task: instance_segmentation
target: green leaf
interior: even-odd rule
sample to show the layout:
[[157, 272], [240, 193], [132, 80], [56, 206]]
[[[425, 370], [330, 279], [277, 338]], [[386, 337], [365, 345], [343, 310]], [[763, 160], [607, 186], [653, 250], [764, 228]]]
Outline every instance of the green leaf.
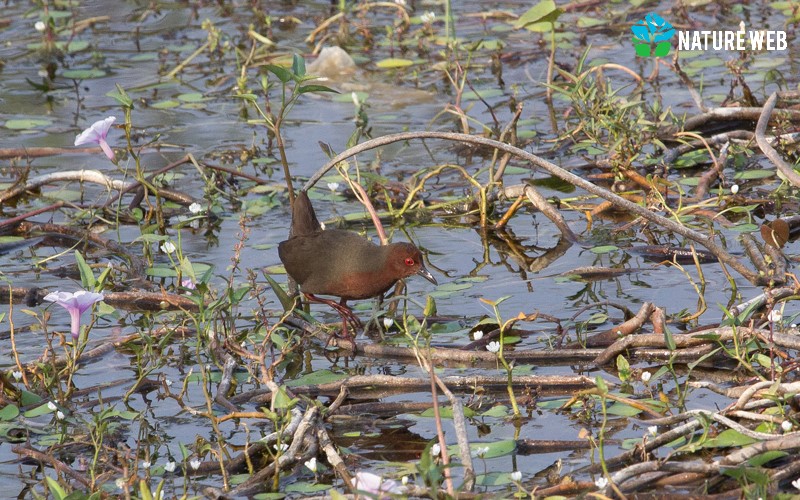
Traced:
[[271, 64], [266, 66], [267, 70], [272, 73], [283, 83], [287, 83], [294, 78], [294, 76], [291, 71], [283, 67]]
[[612, 245], [604, 245], [600, 246], [594, 247], [590, 249], [591, 252], [597, 254], [602, 254], [611, 253], [619, 250], [619, 247]]
[[294, 308], [295, 304], [295, 300], [289, 296], [277, 282], [270, 276], [266, 274], [266, 278], [270, 286], [277, 297], [283, 308], [286, 313]]
[[[489, 459], [509, 455], [515, 451], [518, 443], [514, 440], [502, 440], [490, 443], [470, 443], [470, 452], [475, 456], [478, 451], [482, 452], [487, 448], [489, 449], [481, 455], [483, 459]], [[448, 450], [452, 456], [460, 456], [460, 451], [457, 445], [448, 446]]]
[[[453, 418], [453, 411], [451, 406], [441, 406], [439, 409], [439, 413], [442, 418]], [[425, 417], [431, 418], [435, 417], [435, 410], [431, 407], [426, 410], [419, 415]], [[470, 408], [464, 406], [463, 410], [465, 417], [470, 418], [474, 417], [476, 413]]]
[[608, 387], [606, 383], [602, 377], [598, 375], [595, 379], [595, 384], [598, 389], [604, 394], [608, 392]]
[[329, 87], [322, 85], [311, 84], [302, 86], [298, 89], [298, 93], [301, 94], [315, 92], [324, 92], [339, 93], [338, 91]]
[[307, 494], [316, 493], [328, 490], [332, 488], [332, 485], [319, 483], [301, 482], [297, 482], [287, 485], [284, 489], [285, 492], [294, 492]]
[[306, 385], [311, 386], [335, 382], [345, 379], [349, 376], [344, 373], [336, 373], [330, 370], [325, 369], [321, 369], [308, 374], [306, 374], [296, 379], [286, 382], [287, 387]]
[[618, 402], [616, 402], [607, 408], [607, 413], [613, 415], [627, 417], [632, 417], [638, 415], [642, 410], [634, 407], [630, 405]]
[[49, 402], [41, 405], [37, 407], [27, 411], [23, 415], [27, 418], [32, 418], [52, 413], [54, 412], [48, 406]]
[[437, 309], [434, 297], [432, 297], [429, 295], [426, 300], [426, 304], [423, 313], [425, 317], [437, 316]]
[[616, 362], [618, 373], [619, 378], [624, 382], [629, 381], [631, 376], [630, 365], [626, 358], [622, 354], [618, 355]]
[[514, 23], [514, 27], [517, 29], [525, 27], [526, 28], [533, 24], [544, 23], [551, 23], [550, 29], [552, 29], [552, 23], [555, 22], [563, 11], [556, 7], [554, 0], [544, 0], [535, 5], [518, 18]]
[[734, 180], [756, 180], [768, 178], [775, 176], [775, 171], [771, 170], [759, 169], [754, 170], [750, 170], [741, 172], [734, 173]]
[[49, 126], [52, 122], [47, 119], [12, 119], [5, 122], [5, 127], [14, 130], [28, 130], [33, 129], [39, 127]]
[[15, 419], [20, 413], [19, 409], [16, 405], [12, 404], [8, 404], [0, 410], [0, 421], [9, 421]]
[[411, 60], [399, 58], [387, 58], [376, 62], [376, 66], [380, 68], [387, 69], [407, 67], [412, 65], [415, 63]]
[[302, 78], [306, 73], [306, 69], [305, 62], [303, 57], [295, 53], [293, 54], [292, 73], [297, 77]]
[[145, 273], [149, 276], [161, 278], [173, 278], [177, 277], [178, 273], [173, 269], [169, 267], [160, 266], [146, 269]]
[[45, 476], [45, 480], [49, 491], [53, 496], [57, 500], [64, 500], [67, 496], [66, 491], [60, 486], [56, 480], [48, 476]]
[[671, 351], [675, 351], [677, 348], [673, 335], [669, 329], [670, 328], [665, 328], [664, 333], [664, 337], [667, 348]]
[[61, 76], [68, 79], [80, 80], [89, 79], [101, 78], [107, 76], [107, 74], [105, 71], [98, 69], [74, 69], [70, 70], [67, 70], [62, 73]]
[[84, 289], [90, 291], [94, 290], [96, 282], [92, 271], [80, 252], [76, 250], [75, 253], [75, 258], [80, 272], [82, 285]]
[[273, 406], [276, 410], [279, 409], [288, 409], [294, 406], [298, 400], [295, 398], [290, 398], [287, 392], [283, 387], [279, 387], [278, 393], [273, 394]]
[[727, 429], [719, 434], [715, 437], [707, 440], [700, 446], [703, 448], [712, 448], [735, 447], [745, 446], [758, 441], [756, 439], [746, 436], [735, 430], [731, 429]]
[[787, 452], [776, 450], [772, 451], [768, 451], [751, 458], [748, 460], [748, 464], [755, 467], [760, 467], [774, 460], [782, 458], [789, 455]]
[[483, 417], [488, 417], [503, 418], [509, 416], [509, 408], [504, 405], [498, 405], [493, 407], [480, 415]]
[[124, 89], [123, 87], [116, 83], [116, 93], [110, 92], [106, 95], [113, 98], [118, 101], [122, 105], [128, 108], [133, 109], [133, 101]]

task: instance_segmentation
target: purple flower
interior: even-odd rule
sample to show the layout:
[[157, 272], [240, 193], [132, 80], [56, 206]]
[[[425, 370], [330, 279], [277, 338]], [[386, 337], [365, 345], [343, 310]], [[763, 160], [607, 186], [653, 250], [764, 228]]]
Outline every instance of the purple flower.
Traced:
[[367, 472], [357, 472], [355, 475], [354, 488], [360, 492], [369, 494], [381, 499], [388, 499], [392, 495], [402, 494], [405, 490], [394, 480], [384, 479], [380, 476]]
[[74, 339], [78, 339], [80, 328], [80, 318], [82, 314], [94, 304], [104, 299], [103, 293], [88, 292], [83, 289], [74, 293], [57, 291], [50, 293], [44, 297], [45, 301], [53, 302], [67, 309], [71, 317], [71, 332]]
[[181, 286], [187, 289], [192, 290], [196, 289], [196, 285], [194, 281], [189, 277], [181, 279]]
[[76, 137], [74, 144], [76, 146], [88, 144], [98, 144], [106, 155], [112, 162], [116, 159], [114, 153], [106, 141], [106, 137], [110, 128], [116, 119], [113, 115], [107, 118], [96, 122]]

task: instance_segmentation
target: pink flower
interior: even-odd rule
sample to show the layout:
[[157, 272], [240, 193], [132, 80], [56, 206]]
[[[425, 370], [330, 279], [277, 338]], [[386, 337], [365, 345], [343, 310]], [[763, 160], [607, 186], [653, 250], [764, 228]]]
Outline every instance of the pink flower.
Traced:
[[112, 162], [116, 159], [114, 153], [106, 141], [106, 137], [110, 128], [116, 119], [113, 115], [107, 118], [96, 122], [76, 137], [74, 144], [76, 146], [88, 144], [98, 144], [106, 155]]
[[369, 494], [381, 499], [388, 499], [392, 495], [402, 494], [404, 490], [397, 482], [388, 479], [384, 479], [380, 476], [367, 472], [357, 472], [355, 475], [354, 488], [360, 492]]
[[83, 290], [72, 293], [59, 291], [50, 293], [44, 297], [45, 301], [53, 302], [67, 309], [71, 317], [71, 332], [74, 339], [78, 339], [80, 328], [80, 318], [82, 314], [94, 304], [104, 299], [103, 293], [88, 292]]

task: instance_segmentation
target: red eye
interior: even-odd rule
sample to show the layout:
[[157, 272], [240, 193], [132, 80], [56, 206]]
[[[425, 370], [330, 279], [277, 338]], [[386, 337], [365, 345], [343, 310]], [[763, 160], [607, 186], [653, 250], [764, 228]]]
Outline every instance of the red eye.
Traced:
[[415, 263], [414, 259], [409, 257], [407, 257], [406, 259], [405, 257], [404, 263], [408, 266], [413, 266]]

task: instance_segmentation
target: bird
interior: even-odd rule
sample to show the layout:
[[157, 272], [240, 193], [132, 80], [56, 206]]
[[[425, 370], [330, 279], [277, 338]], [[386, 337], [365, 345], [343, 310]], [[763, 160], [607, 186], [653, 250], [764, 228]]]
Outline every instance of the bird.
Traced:
[[[384, 295], [398, 280], [418, 274], [437, 286], [437, 281], [424, 265], [421, 251], [411, 243], [401, 242], [380, 246], [351, 231], [335, 229], [324, 229], [319, 222], [306, 192], [300, 190], [293, 204], [290, 237], [278, 244], [278, 255], [288, 275], [295, 280], [303, 294], [311, 301], [328, 304], [339, 312], [343, 321], [343, 334], [347, 335], [347, 322], [357, 328], [362, 324], [346, 304], [348, 300], [361, 300]], [[322, 298], [316, 295], [339, 296], [340, 302]]]

